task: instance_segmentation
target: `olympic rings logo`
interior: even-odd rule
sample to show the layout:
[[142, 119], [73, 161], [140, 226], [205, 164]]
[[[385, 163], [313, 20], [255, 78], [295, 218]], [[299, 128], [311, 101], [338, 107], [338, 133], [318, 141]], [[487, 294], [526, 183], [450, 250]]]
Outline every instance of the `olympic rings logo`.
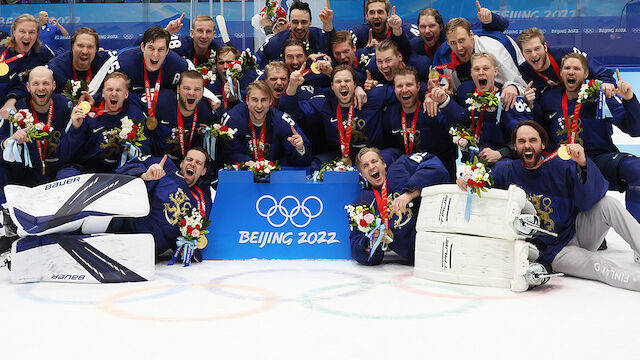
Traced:
[[[323, 203], [317, 196], [308, 196], [301, 203], [297, 198], [291, 195], [288, 195], [282, 198], [279, 202], [271, 195], [263, 195], [256, 201], [256, 210], [258, 214], [267, 219], [270, 225], [274, 227], [283, 227], [289, 220], [296, 228], [302, 228], [308, 225], [312, 219], [317, 217], [323, 212]], [[307, 206], [307, 203], [311, 201], [316, 201], [319, 207], [319, 208], [314, 215]], [[264, 201], [272, 202], [272, 204], [266, 212], [261, 211], [260, 205]], [[285, 201], [290, 199], [294, 201], [295, 206], [290, 210], [284, 206]], [[275, 223], [272, 219], [277, 212], [285, 219], [279, 223]], [[304, 216], [307, 220], [301, 224], [296, 223], [295, 219], [301, 213], [300, 217]]]

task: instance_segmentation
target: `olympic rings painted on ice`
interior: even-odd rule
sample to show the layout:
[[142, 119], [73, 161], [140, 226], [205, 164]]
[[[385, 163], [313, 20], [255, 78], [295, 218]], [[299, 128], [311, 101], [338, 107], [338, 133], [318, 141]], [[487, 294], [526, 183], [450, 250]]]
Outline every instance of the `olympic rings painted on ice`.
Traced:
[[[47, 285], [42, 283], [29, 283], [17, 286], [17, 292], [22, 296], [33, 301], [55, 304], [70, 305], [96, 305], [102, 302], [102, 300], [68, 300], [48, 298], [32, 293], [37, 286], [41, 287]], [[155, 299], [175, 294], [183, 291], [186, 287], [188, 280], [182, 277], [173, 275], [156, 273], [156, 275], [163, 277], [179, 282], [178, 284], [172, 284], [173, 287], [163, 292], [156, 294], [120, 301], [123, 302], [134, 302]], [[75, 286], [78, 284], [71, 284], [71, 286]], [[61, 284], [55, 284], [58, 286]]]
[[[258, 214], [266, 218], [270, 225], [274, 227], [283, 227], [289, 220], [294, 227], [302, 228], [308, 225], [312, 219], [317, 217], [323, 212], [323, 203], [317, 196], [308, 196], [301, 203], [295, 196], [289, 195], [283, 197], [279, 202], [271, 195], [262, 195], [256, 202], [255, 208]], [[315, 214], [312, 214], [310, 209], [306, 206], [307, 202], [312, 200], [318, 201], [319, 209]], [[264, 199], [271, 201], [273, 204], [265, 213], [260, 209], [260, 205]], [[302, 224], [297, 224], [293, 219], [301, 212], [306, 217], [306, 221]], [[287, 199], [292, 199], [296, 205], [289, 211], [283, 204]], [[277, 212], [285, 219], [280, 223], [274, 223], [272, 218]]]
[[[209, 316], [198, 315], [194, 317], [177, 318], [152, 316], [132, 314], [125, 311], [119, 310], [113, 306], [116, 302], [120, 302], [122, 298], [143, 292], [161, 289], [173, 286], [174, 285], [161, 285], [127, 291], [107, 297], [99, 305], [100, 309], [109, 314], [126, 319], [174, 322], [199, 322], [230, 319], [235, 319], [265, 312], [275, 307], [278, 303], [277, 301], [266, 301], [261, 305], [255, 308], [227, 315]], [[205, 288], [214, 287], [220, 287], [233, 288], [256, 292], [261, 294], [266, 298], [275, 298], [276, 295], [267, 290], [248, 286], [205, 283], [200, 284], [184, 284], [188, 286], [205, 287]]]
[[[347, 276], [353, 278], [359, 286], [359, 288], [341, 293], [315, 298], [312, 300], [327, 300], [339, 297], [351, 296], [363, 293], [369, 291], [374, 288], [377, 283], [374, 279], [366, 276], [342, 271], [326, 269], [271, 269], [267, 270], [257, 270], [238, 273], [221, 276], [210, 280], [211, 283], [220, 283], [226, 280], [246, 275], [263, 274], [277, 272], [299, 272], [303, 271], [314, 272], [325, 274], [329, 273]], [[210, 291], [242, 300], [269, 301], [288, 302], [300, 302], [308, 300], [308, 296], [304, 298], [296, 297], [284, 298], [286, 297], [269, 298], [250, 296], [239, 295], [219, 288], [210, 289]]]
[[[350, 318], [381, 320], [409, 320], [431, 318], [451, 315], [455, 315], [472, 310], [480, 306], [481, 302], [468, 299], [463, 299], [462, 305], [447, 310], [430, 313], [397, 315], [387, 314], [371, 314], [351, 312], [345, 310], [331, 309], [322, 305], [308, 297], [303, 303], [307, 308], [314, 311], [318, 311], [338, 316]], [[357, 283], [344, 283], [346, 284], [333, 285], [313, 290], [302, 296], [313, 295], [317, 293], [328, 291], [333, 289], [358, 285]], [[425, 286], [430, 286], [444, 288], [463, 294], [466, 292], [464, 289], [447, 287], [444, 285], [435, 283], [431, 284], [422, 284]], [[395, 285], [394, 281], [387, 281], [385, 282], [377, 282], [376, 285]], [[381, 306], [377, 307], [382, 310], [386, 310], [390, 307]]]

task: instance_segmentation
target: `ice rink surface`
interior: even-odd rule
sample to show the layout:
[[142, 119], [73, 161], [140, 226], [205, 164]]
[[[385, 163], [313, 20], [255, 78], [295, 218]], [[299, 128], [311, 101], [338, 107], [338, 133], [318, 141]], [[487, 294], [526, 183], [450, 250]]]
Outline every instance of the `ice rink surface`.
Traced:
[[[373, 267], [362, 266], [350, 261], [207, 261], [188, 268], [157, 263], [155, 280], [149, 282], [94, 285], [55, 283], [11, 284], [8, 268], [0, 268], [1, 359], [162, 359], [166, 358], [197, 359], [460, 359], [595, 359], [640, 359], [640, 294], [592, 281], [567, 277], [553, 279], [545, 286], [523, 293], [513, 293], [507, 289], [477, 287], [434, 282], [413, 277], [413, 269], [390, 256], [384, 265]], [[613, 231], [607, 235], [609, 249], [601, 253], [624, 266], [640, 270], [640, 265], [634, 263], [629, 246]], [[616, 131], [614, 141], [624, 150], [639, 154], [640, 142]], [[609, 192], [610, 196], [624, 202], [623, 194]]]
[[[55, 283], [11, 284], [8, 268], [0, 268], [0, 281], [3, 359], [65, 358], [70, 359], [188, 358], [265, 359], [436, 359], [442, 357], [456, 359], [640, 359], [638, 320], [640, 316], [640, 294], [591, 281], [567, 277], [553, 279], [545, 286], [523, 293], [513, 293], [507, 289], [475, 287], [434, 282], [413, 277], [412, 268], [391, 257], [386, 264], [376, 267], [361, 266], [351, 261], [207, 261], [188, 268], [157, 263], [155, 279], [151, 282], [95, 285]], [[607, 234], [609, 249], [602, 253], [626, 266], [640, 269], [633, 261], [631, 250], [616, 233]], [[609, 193], [622, 201], [622, 194]]]

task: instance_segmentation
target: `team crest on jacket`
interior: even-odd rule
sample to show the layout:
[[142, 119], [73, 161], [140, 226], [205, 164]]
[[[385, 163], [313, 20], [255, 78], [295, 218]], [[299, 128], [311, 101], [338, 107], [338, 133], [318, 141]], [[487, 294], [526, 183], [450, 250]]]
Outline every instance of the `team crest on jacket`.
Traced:
[[187, 212], [191, 209], [192, 205], [188, 200], [187, 196], [181, 188], [178, 188], [176, 192], [172, 194], [169, 194], [170, 203], [164, 203], [164, 214], [167, 221], [170, 225], [177, 225]]
[[555, 227], [555, 223], [551, 218], [551, 214], [555, 211], [552, 207], [552, 200], [548, 197], [541, 195], [528, 195], [528, 198], [534, 206], [540, 219], [542, 228], [543, 228], [549, 231], [554, 231]]

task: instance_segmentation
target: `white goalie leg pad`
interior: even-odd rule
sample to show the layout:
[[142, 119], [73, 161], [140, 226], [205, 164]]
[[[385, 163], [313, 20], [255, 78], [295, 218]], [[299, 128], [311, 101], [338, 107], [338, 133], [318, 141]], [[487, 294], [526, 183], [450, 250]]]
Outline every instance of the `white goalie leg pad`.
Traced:
[[535, 247], [522, 240], [509, 240], [448, 233], [418, 232], [416, 237], [415, 250], [415, 261], [414, 276], [425, 279], [460, 284], [507, 288], [517, 292], [524, 291], [530, 287], [524, 276], [529, 267], [529, 261], [535, 254]]
[[52, 235], [27, 237], [16, 241], [12, 244], [11, 257], [11, 281], [15, 283], [38, 282], [107, 283], [145, 281], [152, 279], [155, 271], [155, 248], [153, 236], [149, 234], [102, 234], [98, 235]]
[[512, 239], [526, 239], [528, 235], [518, 231], [514, 226], [514, 221], [520, 214], [536, 214], [535, 208], [527, 201], [526, 194], [521, 188], [511, 185], [508, 190], [492, 189], [485, 193], [483, 191], [481, 199], [476, 195], [472, 196], [471, 205], [470, 220], [466, 221], [464, 217], [467, 204], [467, 193], [463, 192], [454, 184], [447, 184], [427, 187], [422, 190], [422, 199], [415, 230], [420, 231], [455, 233], [474, 235], [493, 238]]
[[[41, 235], [70, 232], [79, 229], [88, 217], [142, 217], [147, 215], [150, 209], [146, 187], [142, 179], [125, 175], [109, 174], [83, 174], [41, 185], [33, 188], [8, 184], [4, 189], [7, 201], [4, 205], [9, 211], [12, 220], [17, 228], [17, 234], [22, 237], [33, 235]], [[92, 231], [99, 228], [93, 226], [100, 223], [92, 219], [87, 229]]]

